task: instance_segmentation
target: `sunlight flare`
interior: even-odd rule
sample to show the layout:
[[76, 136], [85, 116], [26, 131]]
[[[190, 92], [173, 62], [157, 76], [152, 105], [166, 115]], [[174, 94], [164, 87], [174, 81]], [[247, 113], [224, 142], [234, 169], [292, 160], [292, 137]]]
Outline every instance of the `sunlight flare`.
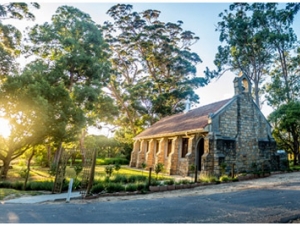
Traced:
[[11, 128], [9, 123], [8, 120], [4, 119], [5, 118], [0, 118], [0, 136], [1, 136], [5, 138], [9, 137], [11, 132]]

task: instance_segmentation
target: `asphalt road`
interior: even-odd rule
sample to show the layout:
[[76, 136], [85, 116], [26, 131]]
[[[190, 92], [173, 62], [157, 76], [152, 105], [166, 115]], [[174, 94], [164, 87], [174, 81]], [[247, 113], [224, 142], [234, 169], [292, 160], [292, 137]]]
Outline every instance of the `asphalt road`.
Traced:
[[[299, 177], [300, 173], [294, 173], [290, 181], [285, 181], [274, 183], [270, 186], [266, 186], [258, 187], [248, 186], [236, 191], [228, 192], [228, 188], [236, 186], [241, 182], [231, 183], [227, 185], [214, 185], [214, 190], [220, 188], [220, 192], [211, 194], [195, 192], [192, 195], [185, 191], [184, 195], [175, 197], [169, 197], [146, 199], [141, 198], [132, 200], [124, 200], [78, 203], [67, 203], [63, 202], [55, 203], [25, 204], [0, 204], [0, 223], [284, 223], [300, 217], [300, 182]], [[226, 186], [227, 192], [221, 192]], [[284, 178], [284, 174], [280, 177]]]

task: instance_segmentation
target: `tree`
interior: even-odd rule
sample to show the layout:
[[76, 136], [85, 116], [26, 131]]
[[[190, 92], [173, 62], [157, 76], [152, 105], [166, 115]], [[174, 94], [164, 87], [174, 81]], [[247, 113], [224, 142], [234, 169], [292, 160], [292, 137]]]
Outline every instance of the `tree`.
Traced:
[[273, 132], [273, 135], [276, 140], [277, 146], [281, 149], [285, 150], [288, 152], [293, 154], [294, 158], [294, 165], [297, 165], [299, 162], [298, 154], [299, 156], [300, 132], [300, 101], [292, 101], [282, 105], [269, 116], [269, 120], [275, 124], [275, 128]]
[[132, 5], [118, 4], [109, 9], [107, 13], [113, 18], [113, 22], [106, 22], [102, 28], [105, 34], [106, 40], [110, 43], [111, 57], [113, 73], [108, 88], [118, 107], [121, 116], [115, 122], [120, 128], [118, 139], [123, 139], [123, 143], [131, 142], [131, 138], [139, 133], [162, 117], [183, 111], [185, 106], [184, 102], [187, 97], [193, 103], [197, 103], [199, 98], [194, 89], [205, 85], [209, 82], [209, 78], [196, 77], [196, 65], [202, 61], [196, 53], [190, 51], [190, 46], [194, 44], [199, 38], [195, 36], [193, 32], [182, 30], [182, 20], [175, 23], [170, 22], [166, 23], [158, 20], [161, 11], [151, 9], [140, 12], [132, 12]]
[[1, 142], [0, 159], [3, 163], [1, 170], [1, 176], [5, 178], [11, 161], [17, 158], [31, 148], [39, 144], [45, 144], [46, 141], [50, 142], [59, 138], [67, 141], [71, 141], [80, 128], [83, 121], [80, 113], [72, 101], [63, 85], [57, 83], [53, 78], [57, 73], [50, 70], [48, 66], [40, 62], [34, 62], [26, 67], [21, 75], [9, 76], [5, 81], [0, 88], [0, 109], [2, 116], [9, 121], [11, 128], [11, 133], [8, 139], [1, 137]]
[[119, 154], [120, 154], [121, 149], [120, 144], [118, 141], [113, 138], [107, 138], [106, 136], [102, 135], [88, 135], [85, 139], [85, 148], [89, 150], [96, 150], [97, 154], [97, 157], [102, 157], [100, 158], [109, 157], [115, 157]]
[[[108, 60], [109, 56], [107, 52], [108, 47], [107, 43], [103, 40], [102, 34], [100, 30], [89, 15], [73, 7], [67, 6], [62, 6], [57, 9], [56, 14], [52, 16], [51, 23], [46, 23], [34, 26], [29, 32], [28, 38], [29, 54], [34, 54], [46, 63], [52, 66], [52, 70], [56, 72], [56, 77], [53, 78], [57, 83], [63, 85], [68, 92], [71, 99], [76, 108], [78, 113], [83, 119], [85, 123], [78, 125], [81, 129], [85, 129], [89, 125], [95, 125], [97, 121], [111, 118], [113, 110], [112, 99], [103, 92], [103, 89], [109, 81], [110, 73], [110, 64]], [[55, 142], [60, 144], [63, 140], [63, 136]], [[84, 135], [81, 139], [82, 147], [84, 142]]]
[[284, 52], [289, 51], [295, 40], [295, 36], [291, 26], [295, 15], [299, 9], [297, 4], [287, 4], [286, 8], [281, 10], [277, 8], [278, 3], [255, 3], [251, 4], [245, 3], [235, 3], [229, 6], [229, 13], [226, 9], [220, 16], [223, 20], [219, 22], [216, 30], [220, 32], [220, 41], [226, 44], [219, 46], [214, 62], [218, 69], [211, 71], [207, 68], [206, 73], [211, 76], [221, 76], [227, 71], [232, 71], [237, 73], [241, 72], [249, 77], [254, 82], [254, 89], [255, 101], [258, 106], [261, 107], [260, 96], [262, 93], [260, 86], [268, 74], [274, 62], [279, 60], [284, 68]]
[[35, 19], [34, 15], [31, 12], [31, 8], [39, 8], [39, 3], [30, 3], [30, 5], [26, 3], [17, 3], [15, 2], [13, 3], [0, 4], [0, 60], [1, 64], [0, 71], [0, 84], [3, 79], [7, 76], [12, 74], [17, 69], [17, 65], [15, 61], [16, 57], [20, 55], [21, 49], [21, 38], [22, 36], [20, 31], [13, 26], [9, 24], [4, 24], [3, 21], [10, 19], [16, 19], [20, 20], [24, 19], [33, 20]]

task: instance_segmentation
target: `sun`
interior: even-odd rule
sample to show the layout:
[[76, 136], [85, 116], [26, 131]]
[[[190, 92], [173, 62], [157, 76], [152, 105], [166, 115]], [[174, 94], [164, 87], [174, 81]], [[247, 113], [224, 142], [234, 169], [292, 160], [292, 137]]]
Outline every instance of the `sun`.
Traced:
[[5, 138], [9, 137], [11, 132], [11, 129], [9, 123], [6, 119], [2, 118], [0, 118], [0, 136], [4, 137]]

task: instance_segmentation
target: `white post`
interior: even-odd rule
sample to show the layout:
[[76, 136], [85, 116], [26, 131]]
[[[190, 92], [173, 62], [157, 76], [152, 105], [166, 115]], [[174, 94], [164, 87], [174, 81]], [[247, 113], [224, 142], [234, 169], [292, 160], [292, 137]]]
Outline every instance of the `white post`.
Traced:
[[71, 178], [69, 184], [67, 198], [66, 202], [69, 202], [70, 200], [70, 198], [72, 190], [73, 178]]

